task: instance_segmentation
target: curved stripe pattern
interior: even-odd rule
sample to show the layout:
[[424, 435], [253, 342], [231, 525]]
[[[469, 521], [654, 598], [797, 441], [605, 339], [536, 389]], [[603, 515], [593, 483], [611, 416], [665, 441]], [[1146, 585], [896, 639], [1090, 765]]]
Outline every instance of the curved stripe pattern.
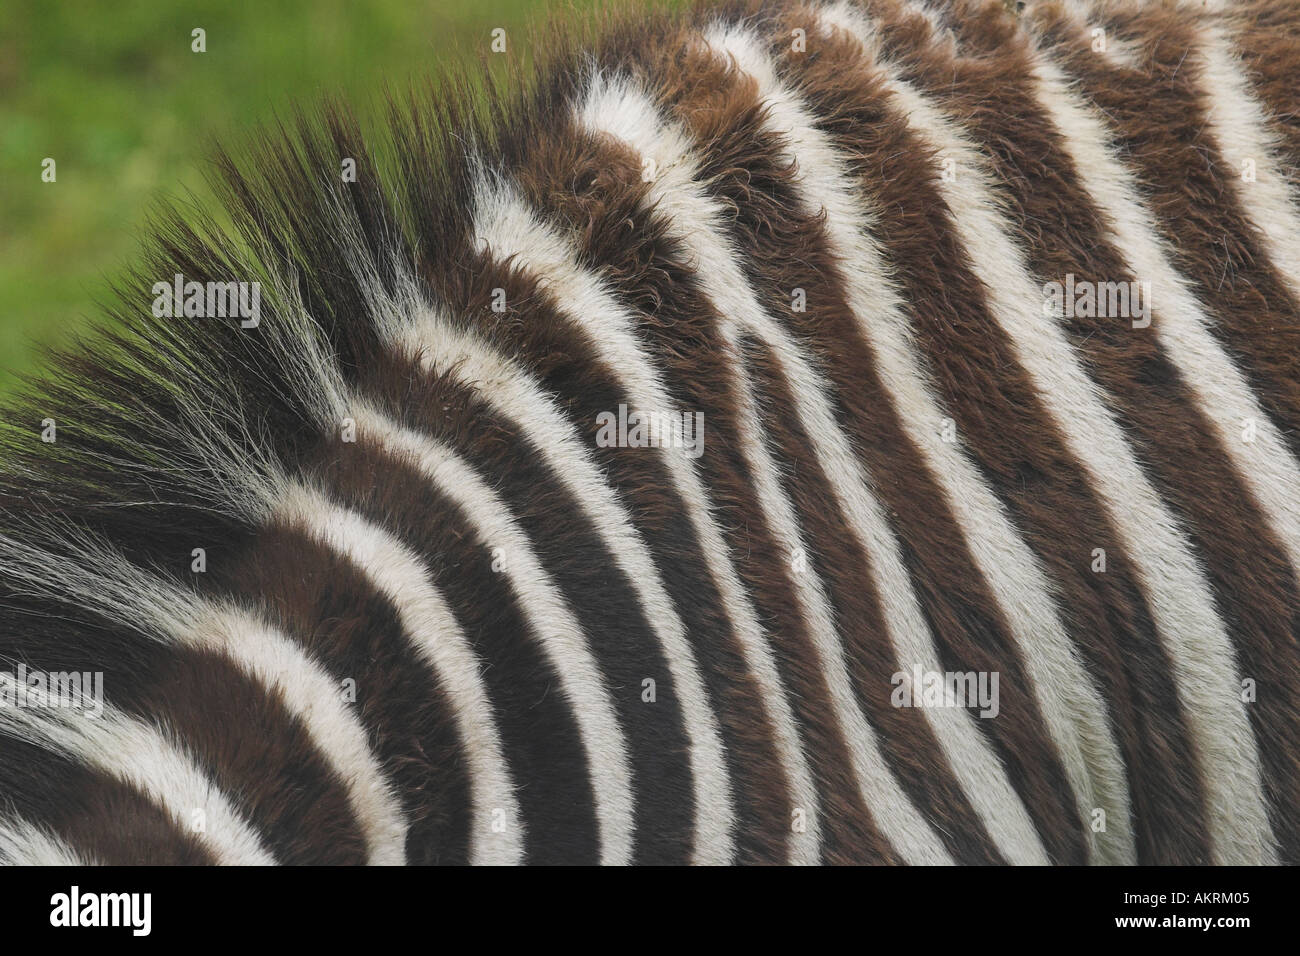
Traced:
[[361, 432], [374, 435], [391, 451], [412, 458], [429, 481], [458, 503], [476, 522], [480, 537], [503, 549], [508, 558], [505, 570], [520, 598], [520, 603], [551, 658], [570, 703], [578, 715], [591, 766], [601, 828], [602, 861], [608, 864], [622, 864], [630, 860], [633, 827], [632, 782], [623, 735], [582, 629], [523, 534], [492, 490], [468, 465], [444, 447], [410, 431], [395, 427], [374, 411], [360, 406], [354, 414]]
[[[0, 418], [0, 731], [0, 862], [30, 865], [352, 862], [800, 863], [1298, 863], [1295, 643], [1300, 621], [1300, 377], [1275, 344], [1300, 340], [1300, 135], [1286, 97], [1300, 42], [1264, 33], [1296, 18], [1279, 0], [1153, 8], [1134, 0], [1045, 4], [1024, 27], [995, 0], [742, 0], [723, 9], [615, 18], [587, 50], [553, 49], [529, 92], [394, 108], [373, 149], [343, 113], [222, 168], [237, 237], [172, 228], [147, 266], [199, 282], [258, 281], [263, 314], [253, 327], [215, 317], [158, 318], [126, 301], [103, 348], [62, 363], [42, 403]], [[1044, 311], [1045, 282], [1109, 272], [1151, 284], [1151, 319]], [[1177, 121], [1153, 131], [1133, 102], [1140, 87]], [[1102, 22], [1112, 42], [1093, 57], [1080, 44]], [[337, 181], [339, 151], [357, 158], [356, 181]]]
[[459, 627], [418, 561], [390, 534], [335, 504], [313, 489], [300, 487], [285, 497], [280, 512], [282, 519], [307, 528], [317, 539], [351, 558], [398, 609], [406, 636], [437, 673], [455, 703], [456, 715], [470, 764], [475, 805], [472, 852], [475, 863], [506, 864], [518, 861], [522, 839], [522, 828], [510, 774], [502, 758], [491, 711], [473, 656]]

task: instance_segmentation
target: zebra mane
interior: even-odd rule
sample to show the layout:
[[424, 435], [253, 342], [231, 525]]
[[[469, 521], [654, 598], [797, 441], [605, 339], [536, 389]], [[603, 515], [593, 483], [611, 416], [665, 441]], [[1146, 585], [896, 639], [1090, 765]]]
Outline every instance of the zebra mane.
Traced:
[[[132, 561], [171, 566], [192, 539], [219, 540], [262, 519], [276, 483], [322, 433], [339, 427], [344, 375], [368, 364], [379, 346], [385, 308], [409, 308], [432, 293], [416, 277], [442, 267], [469, 226], [469, 179], [480, 168], [506, 165], [573, 82], [580, 43], [556, 22], [534, 33], [539, 62], [531, 70], [512, 58], [504, 72], [453, 64], [436, 70], [426, 86], [388, 95], [385, 119], [365, 133], [348, 107], [334, 100], [215, 151], [211, 180], [222, 219], [197, 206], [169, 202], [154, 216], [138, 263], [114, 284], [103, 318], [48, 358], [46, 370], [0, 413], [0, 505], [6, 518], [0, 541], [0, 581], [76, 539], [74, 528], [115, 542]], [[257, 328], [241, 329], [236, 319], [151, 316], [151, 286], [178, 274], [193, 282], [259, 282], [262, 316]], [[341, 160], [356, 161], [356, 182], [341, 180]], [[609, 10], [599, 18], [609, 29], [630, 16]], [[55, 441], [40, 441], [45, 421], [53, 422]], [[30, 578], [23, 593], [35, 597]]]

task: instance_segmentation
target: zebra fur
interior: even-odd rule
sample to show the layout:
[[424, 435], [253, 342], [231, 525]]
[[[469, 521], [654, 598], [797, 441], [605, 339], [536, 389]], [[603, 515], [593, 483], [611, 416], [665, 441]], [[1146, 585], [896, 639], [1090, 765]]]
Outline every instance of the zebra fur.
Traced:
[[[612, 12], [538, 36], [539, 64], [498, 77], [451, 71], [365, 125], [337, 103], [218, 154], [218, 189], [230, 226], [190, 209], [164, 211], [101, 327], [63, 351], [0, 419], [0, 859], [12, 863], [1178, 863], [1300, 862], [1300, 125], [1295, 108], [1300, 12], [1287, 2], [1034, 1], [1017, 17], [995, 0], [730, 0], [676, 13]], [[173, 280], [258, 283], [258, 317], [154, 317], [146, 292]], [[898, 706], [895, 690], [916, 672], [997, 675], [997, 707]], [[1149, 287], [1149, 315], [1096, 317], [1043, 308], [1050, 283]], [[609, 447], [609, 427], [628, 411], [702, 414], [700, 446]], [[102, 715], [44, 705], [19, 671], [104, 674]]]

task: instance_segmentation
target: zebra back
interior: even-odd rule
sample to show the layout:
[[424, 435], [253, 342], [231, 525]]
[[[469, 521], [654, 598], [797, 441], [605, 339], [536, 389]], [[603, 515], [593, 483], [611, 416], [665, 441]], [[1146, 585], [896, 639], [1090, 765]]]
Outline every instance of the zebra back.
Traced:
[[1019, 16], [982, 0], [718, 3], [675, 14], [615, 13], [538, 38], [539, 62], [497, 80], [454, 71], [365, 124], [337, 104], [217, 157], [227, 226], [192, 211], [165, 213], [101, 330], [71, 348], [4, 419], [0, 607], [0, 858], [15, 862], [464, 863], [1259, 863], [1300, 859], [1297, 571], [1300, 567], [1300, 129], [1294, 103], [1300, 10], [1282, 0], [1230, 4], [1033, 3]]

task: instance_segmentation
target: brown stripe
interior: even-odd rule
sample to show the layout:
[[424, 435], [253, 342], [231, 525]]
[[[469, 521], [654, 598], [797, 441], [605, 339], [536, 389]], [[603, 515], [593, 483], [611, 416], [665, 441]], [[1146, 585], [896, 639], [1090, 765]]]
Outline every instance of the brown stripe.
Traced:
[[[544, 296], [527, 277], [462, 248], [443, 271], [428, 276], [440, 299], [465, 327], [474, 330], [503, 354], [515, 356], [536, 375], [586, 441], [646, 543], [683, 620], [722, 727], [737, 802], [739, 859], [744, 862], [778, 862], [786, 860], [791, 814], [788, 782], [775, 752], [770, 719], [760, 688], [746, 667], [739, 642], [680, 498], [658, 456], [596, 447], [597, 415], [629, 402], [616, 379], [592, 354], [592, 345], [566, 320], [555, 313]], [[493, 288], [506, 288], [507, 311], [499, 316], [490, 310]]]
[[[1102, 321], [1075, 320], [1066, 327], [1098, 382], [1110, 391], [1112, 404], [1135, 445], [1143, 449], [1157, 486], [1182, 514], [1193, 544], [1205, 555], [1221, 608], [1246, 662], [1252, 647], [1263, 653], [1277, 641], [1263, 636], [1294, 617], [1289, 573], [1275, 542], [1250, 497], [1226, 463], [1208, 425], [1151, 337]], [[1122, 262], [1105, 241], [1106, 231], [1051, 138], [1051, 124], [1032, 103], [1021, 102], [1014, 90], [1029, 87], [1014, 79], [998, 84], [1004, 99], [990, 101], [990, 91], [971, 88], [968, 100], [953, 105], [960, 114], [979, 99], [988, 105], [975, 111], [971, 132], [989, 141], [1019, 224], [1037, 240], [1029, 251], [1031, 265], [1040, 276], [1060, 276], [1071, 270], [1083, 279], [1127, 279]], [[992, 143], [1016, 142], [1047, 169], [1034, 166], [1035, 175], [1050, 175], [1051, 188], [1025, 192], [1026, 166], [992, 147]], [[1280, 783], [1276, 773], [1290, 774], [1280, 753], [1271, 761], [1265, 753], [1265, 778]], [[931, 78], [936, 89], [950, 90], [951, 64], [936, 67]], [[1250, 708], [1257, 732], [1264, 732], [1258, 704]], [[1289, 708], [1284, 693], [1274, 692], [1274, 704], [1284, 711]], [[1197, 463], [1194, 475], [1184, 471], [1189, 460]], [[1237, 504], [1237, 513], [1223, 513], [1228, 502]], [[1004, 45], [1002, 64], [1011, 59]]]
[[[1247, 706], [1260, 747], [1271, 821], [1286, 859], [1300, 859], [1300, 821], [1292, 811], [1300, 786], [1300, 764], [1294, 757], [1295, 740], [1300, 739], [1299, 657], [1300, 607], [1292, 569], [1269, 524], [1171, 364], [1160, 355], [1152, 337], [1101, 321], [1075, 320], [1069, 329], [1077, 343], [1087, 342], [1098, 381], [1112, 392], [1122, 421], [1142, 448], [1160, 488], [1183, 517], [1192, 541], [1202, 555], [1241, 659], [1242, 675], [1258, 681], [1258, 701]], [[1257, 253], [1246, 246], [1249, 229], [1228, 193], [1212, 183], [1215, 160], [1208, 142], [1189, 146], [1150, 123], [1150, 115], [1164, 116], [1180, 130], [1202, 129], [1194, 77], [1185, 84], [1174, 76], [1178, 60], [1190, 49], [1191, 31], [1152, 12], [1125, 25], [1138, 36], [1158, 30], [1145, 47], [1157, 59], [1140, 92], [1149, 114], [1145, 125], [1137, 114], [1131, 78], [1055, 48], [1053, 52], [1111, 119], [1153, 193], [1166, 237], [1178, 247], [1178, 270], [1191, 279], [1221, 319], [1230, 351], [1245, 360], [1272, 351], [1300, 350], [1300, 325], [1274, 312], [1271, 321], [1255, 326], [1247, 317], [1258, 306], [1247, 285], [1278, 302], [1286, 300], [1265, 266], [1241, 262], [1238, 281], [1217, 289], [1205, 274], [1224, 269], [1204, 243], [1190, 235], [1201, 229], [1222, 228], [1224, 241], [1255, 260]], [[1124, 265], [1097, 224], [1098, 216], [1067, 165], [1061, 160], [1057, 193], [1070, 215], [1026, 201], [1023, 214], [1040, 226], [1032, 256], [1035, 270], [1044, 275], [1068, 262], [1077, 275], [1091, 279], [1128, 279]], [[1292, 380], [1284, 400], [1270, 407], [1284, 433], [1300, 423], [1300, 382]], [[1256, 396], [1284, 398], [1269, 382], [1297, 372], [1255, 364]], [[1024, 134], [1032, 144], [1033, 129], [1050, 129], [1043, 117], [1039, 128], [1031, 117]], [[1166, 158], [1152, 159], [1153, 139]]]
[[[809, 257], [785, 258], [786, 268], [775, 242], [769, 251], [772, 279], [765, 292], [776, 303], [796, 286], [809, 290], [807, 314], [791, 313], [792, 320], [819, 345], [844, 399], [855, 411], [847, 421], [902, 542], [922, 606], [931, 623], [946, 668], [1001, 672], [1004, 708], [997, 719], [978, 724], [992, 739], [1053, 860], [1081, 860], [1085, 852], [1082, 827], [1060, 760], [1044, 724], [1014, 635], [983, 578], [941, 487], [902, 426], [871, 349], [855, 328], [836, 264], [824, 259], [818, 272], [808, 273]], [[953, 311], [953, 290], [973, 287], [963, 269], [964, 260], [932, 181], [927, 152], [907, 131], [853, 45], [818, 42], [813, 56], [785, 59], [788, 43], [772, 50], [790, 84], [814, 113], [823, 116], [822, 128], [845, 157], [851, 157], [864, 196], [880, 218], [879, 236], [909, 307], [917, 339], [935, 371], [941, 397], [996, 492], [1004, 498], [1011, 486], [1023, 491], [1023, 456], [1013, 464], [979, 451], [1024, 456], [1052, 456], [1056, 439], [1043, 412], [1025, 401], [1029, 384], [987, 322], [964, 323]], [[770, 157], [754, 217], [769, 219], [775, 210], [792, 207], [791, 171]], [[1018, 413], [1027, 450], [1008, 445], [999, 414]], [[1056, 508], [1071, 502], [1067, 482], [1024, 497], [1041, 507], [1042, 491]], [[1006, 502], [1018, 529], [1026, 525], [1018, 502]], [[794, 12], [789, 21], [816, 24], [812, 14]], [[1008, 469], [1015, 478], [1001, 483], [995, 468]], [[1007, 407], [980, 408], [980, 401], [1000, 401]], [[1091, 581], [1084, 600], [1096, 606]]]
[[[773, 622], [771, 631], [784, 676], [803, 729], [806, 753], [819, 783], [824, 825], [824, 861], [830, 863], [896, 863], [901, 861], [863, 803], [844, 735], [851, 731], [837, 722], [824, 674], [825, 663], [816, 652], [792, 579], [794, 556], [776, 542], [755, 512], [743, 511], [747, 504], [757, 508], [757, 501], [738, 501], [733, 521], [750, 514], [745, 536], [732, 535], [734, 548], [750, 547], [750, 557], [740, 568], [764, 615]], [[798, 470], [798, 480], [785, 480], [780, 492], [790, 496], [799, 518], [813, 517], [802, 508], [814, 508], [818, 520], [800, 525], [809, 553], [808, 574], [826, 570], [826, 564], [818, 560], [835, 540], [835, 533], [819, 547], [812, 546], [817, 534], [833, 526], [843, 539], [843, 521], [835, 512], [832, 495], [815, 463], [811, 450], [795, 441], [792, 428], [781, 427], [778, 415], [765, 415], [759, 421], [767, 451], [780, 471]], [[735, 373], [770, 384], [772, 358], [756, 342], [744, 340]], [[790, 396], [752, 386], [757, 404]], [[857, 572], [865, 578], [862, 564], [847, 563], [839, 569], [840, 575]], [[857, 633], [857, 623], [845, 618], [836, 622], [850, 634]], [[851, 654], [854, 646], [846, 640], [845, 654]], [[766, 567], [759, 567], [758, 557], [767, 557]], [[722, 437], [714, 424], [715, 441]], [[839, 606], [840, 614], [853, 609]], [[870, 587], [860, 578], [858, 587]], [[809, 496], [822, 500], [810, 503]]]
[[[891, 705], [892, 675], [900, 670], [882, 615], [869, 558], [854, 535], [846, 533], [847, 521], [835, 502], [828, 477], [820, 467], [810, 439], [796, 417], [772, 413], [766, 420], [786, 493], [796, 505], [807, 548], [809, 571], [826, 581], [858, 702], [877, 732], [880, 747], [905, 792], [939, 834], [956, 862], [966, 864], [1005, 863], [955, 777], [921, 708], [899, 708]], [[773, 410], [794, 408], [794, 395], [770, 350], [756, 344], [749, 365], [757, 378], [760, 405]]]

